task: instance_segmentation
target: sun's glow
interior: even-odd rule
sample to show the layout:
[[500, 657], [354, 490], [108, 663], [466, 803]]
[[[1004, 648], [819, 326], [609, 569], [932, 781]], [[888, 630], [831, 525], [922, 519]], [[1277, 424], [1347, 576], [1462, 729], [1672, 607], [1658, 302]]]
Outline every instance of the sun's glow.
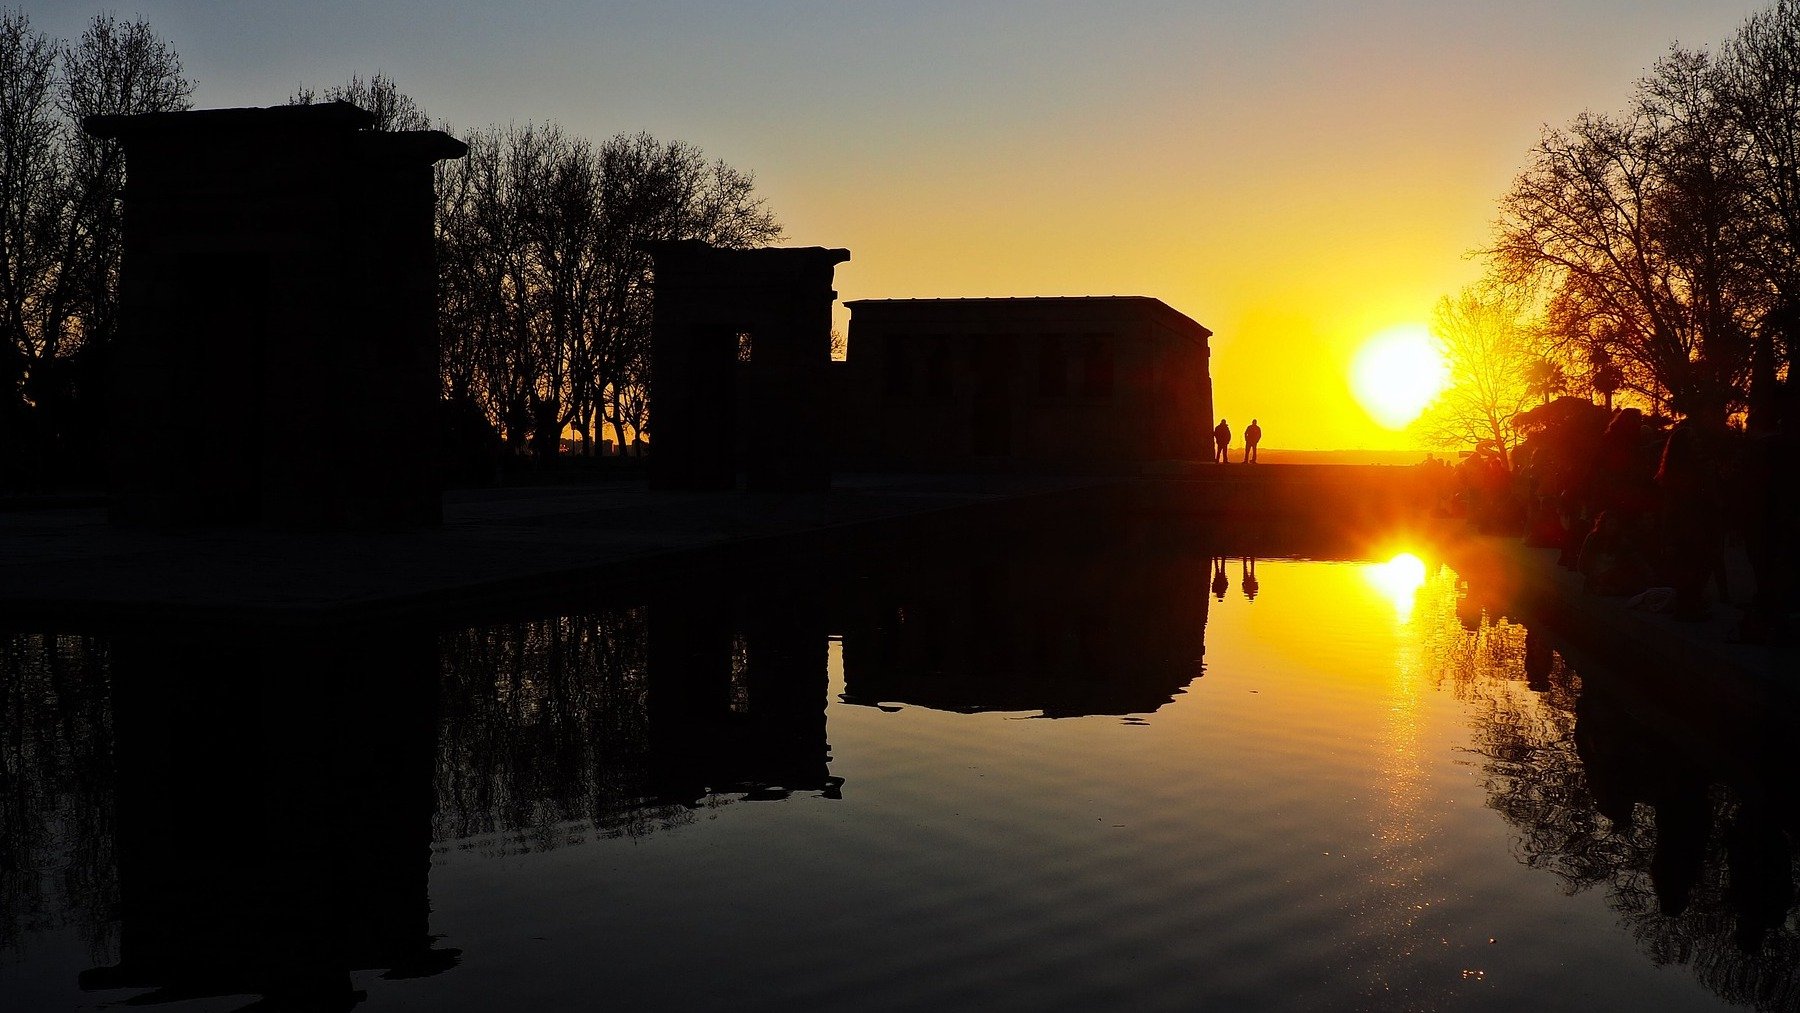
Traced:
[[1413, 611], [1415, 596], [1427, 579], [1427, 565], [1417, 556], [1411, 553], [1401, 553], [1385, 563], [1368, 565], [1364, 571], [1365, 578], [1394, 605], [1398, 620], [1403, 622], [1410, 618]]
[[1418, 417], [1449, 382], [1449, 370], [1426, 326], [1408, 323], [1385, 330], [1366, 341], [1356, 355], [1351, 368], [1352, 389], [1363, 408], [1380, 424], [1390, 429], [1403, 429]]

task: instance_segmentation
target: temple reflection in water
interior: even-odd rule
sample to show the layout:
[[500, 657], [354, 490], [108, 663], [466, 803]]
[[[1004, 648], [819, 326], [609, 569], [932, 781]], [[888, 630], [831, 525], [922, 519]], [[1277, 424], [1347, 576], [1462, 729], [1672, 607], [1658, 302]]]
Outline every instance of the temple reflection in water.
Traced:
[[1169, 702], [1203, 672], [1207, 573], [1182, 555], [1158, 552], [1122, 536], [1103, 542], [1097, 539], [1053, 553], [1034, 552], [1016, 542], [989, 541], [941, 565], [896, 566], [877, 580], [857, 580], [834, 594], [844, 641], [845, 702], [860, 704], [904, 703], [957, 712], [1002, 711], [1036, 712], [1046, 717], [1150, 714]]
[[[362, 997], [352, 975], [371, 968], [392, 979], [460, 972], [461, 950], [433, 934], [432, 874], [448, 851], [498, 857], [681, 829], [718, 806], [804, 798], [812, 805], [849, 805], [858, 783], [834, 772], [828, 644], [842, 642], [842, 704], [1067, 717], [1098, 715], [1153, 719], [1203, 676], [1209, 611], [1264, 608], [1283, 592], [1281, 566], [1313, 565], [1135, 545], [1125, 532], [1049, 551], [1031, 533], [1013, 533], [936, 558], [873, 556], [791, 568], [750, 585], [698, 579], [657, 589], [628, 604], [457, 627], [120, 627], [103, 636], [23, 635], [9, 639], [1, 662], [6, 725], [0, 949], [30, 955], [35, 932], [72, 927], [93, 955], [79, 986], [148, 1001], [247, 993], [280, 1003], [350, 1007]], [[1488, 804], [1514, 829], [1514, 859], [1558, 878], [1571, 894], [1598, 889], [1652, 962], [1683, 965], [1715, 995], [1759, 1009], [1793, 1009], [1800, 1000], [1800, 936], [1794, 929], [1795, 770], [1786, 729], [1765, 714], [1699, 711], [1703, 698], [1668, 686], [1660, 708], [1615, 676], [1582, 677], [1545, 639], [1482, 602], [1447, 568], [1398, 581], [1393, 562], [1367, 571], [1405, 624], [1410, 663], [1468, 706], [1474, 755]], [[1240, 592], [1226, 606], [1213, 592], [1226, 569]], [[1671, 732], [1672, 706], [1700, 736]]]
[[456, 964], [456, 950], [434, 948], [428, 925], [437, 687], [433, 641], [422, 633], [344, 629], [258, 630], [163, 627], [116, 633], [111, 639], [119, 936], [118, 963], [83, 974], [84, 989], [156, 988], [146, 1000], [257, 992], [282, 1002], [325, 1003], [353, 998], [348, 970], [379, 967], [395, 978], [437, 973]]

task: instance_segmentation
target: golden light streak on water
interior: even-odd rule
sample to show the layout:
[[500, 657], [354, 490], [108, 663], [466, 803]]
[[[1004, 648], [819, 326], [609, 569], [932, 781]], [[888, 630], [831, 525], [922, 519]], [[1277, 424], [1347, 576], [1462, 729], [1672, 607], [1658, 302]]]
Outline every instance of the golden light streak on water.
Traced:
[[1378, 804], [1373, 811], [1373, 894], [1383, 899], [1367, 927], [1377, 935], [1373, 950], [1382, 956], [1370, 966], [1366, 983], [1371, 1001], [1411, 1003], [1425, 997], [1405, 994], [1410, 980], [1416, 989], [1416, 967], [1436, 960], [1439, 954], [1420, 952], [1430, 946], [1435, 909], [1447, 901], [1446, 886], [1430, 849], [1437, 834], [1439, 795], [1428, 753], [1434, 746], [1436, 733], [1430, 727], [1429, 702], [1436, 680], [1433, 644], [1436, 621], [1447, 612], [1453, 616], [1458, 580], [1444, 568], [1431, 580], [1425, 563], [1410, 551], [1363, 569], [1364, 580], [1394, 607], [1397, 628], [1392, 673], [1382, 689], [1384, 722], [1380, 740]]
[[1393, 604], [1398, 622], [1405, 625], [1412, 617], [1416, 592], [1426, 582], [1427, 570], [1425, 563], [1413, 553], [1400, 553], [1385, 563], [1367, 565], [1364, 569], [1365, 578]]

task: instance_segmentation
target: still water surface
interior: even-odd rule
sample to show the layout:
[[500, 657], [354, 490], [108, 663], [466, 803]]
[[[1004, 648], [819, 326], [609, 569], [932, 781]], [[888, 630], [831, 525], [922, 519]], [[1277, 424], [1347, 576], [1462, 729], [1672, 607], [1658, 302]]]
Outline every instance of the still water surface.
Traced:
[[991, 544], [942, 560], [850, 561], [755, 588], [689, 585], [581, 613], [439, 630], [252, 634], [156, 629], [10, 640], [4, 662], [9, 723], [0, 1008], [97, 1008], [144, 998], [178, 1009], [237, 1009], [266, 994], [278, 1008], [543, 1009], [596, 1005], [677, 1009], [1795, 1009], [1796, 948], [1786, 812], [1741, 775], [1721, 776], [1641, 718], [1439, 561], [1217, 560], [1206, 552], [1121, 546], [1052, 552], [1037, 544]]

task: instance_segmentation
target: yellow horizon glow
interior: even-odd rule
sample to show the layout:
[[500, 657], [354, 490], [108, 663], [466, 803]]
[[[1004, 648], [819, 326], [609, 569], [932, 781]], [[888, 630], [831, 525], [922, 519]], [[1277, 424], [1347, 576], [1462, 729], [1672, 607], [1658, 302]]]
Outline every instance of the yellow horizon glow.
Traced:
[[[910, 194], [874, 209], [846, 198], [843, 213], [861, 216], [864, 230], [833, 229], [823, 216], [792, 229], [796, 241], [848, 246], [854, 259], [838, 268], [836, 284], [842, 299], [1089, 295], [1154, 296], [1212, 330], [1213, 420], [1257, 417], [1264, 431], [1262, 448], [1279, 450], [1424, 451], [1412, 433], [1381, 424], [1359, 403], [1352, 385], [1352, 363], [1365, 341], [1400, 321], [1424, 320], [1440, 298], [1468, 283], [1473, 269], [1457, 248], [1478, 236], [1479, 219], [1458, 239], [1419, 220], [1434, 215], [1455, 218], [1454, 195], [1413, 187], [1403, 205], [1391, 205], [1380, 194], [1343, 202], [1327, 238], [1301, 209], [1249, 201], [1202, 201], [1155, 216], [1147, 208], [1118, 209], [1121, 198], [1075, 207], [1044, 193], [1032, 208], [1056, 207], [1060, 218], [1034, 218], [1017, 195], [1035, 181], [1013, 179], [1013, 200], [988, 202], [979, 211]], [[1159, 223], [1154, 236], [1118, 229], [1118, 221]], [[1358, 248], [1352, 237], [1395, 236], [1375, 249]], [[889, 220], [890, 209], [906, 209], [906, 221]], [[1203, 238], [1222, 233], [1231, 239], [1214, 246]], [[850, 315], [840, 306], [836, 326], [847, 327]]]

